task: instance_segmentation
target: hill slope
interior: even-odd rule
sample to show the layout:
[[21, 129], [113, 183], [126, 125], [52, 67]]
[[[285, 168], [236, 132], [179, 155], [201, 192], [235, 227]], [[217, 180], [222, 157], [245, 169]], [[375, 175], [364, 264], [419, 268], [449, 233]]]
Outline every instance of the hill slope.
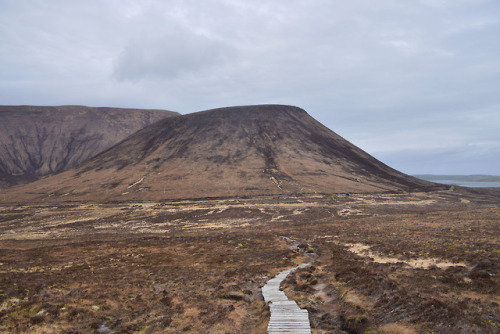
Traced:
[[98, 155], [78, 168], [21, 188], [16, 188], [16, 195], [36, 199], [63, 197], [68, 200], [149, 200], [268, 194], [363, 192], [410, 191], [429, 189], [435, 185], [401, 173], [385, 165], [325, 127], [299, 108], [279, 105], [261, 105], [217, 109], [164, 119], [139, 131], [119, 144]]
[[80, 106], [0, 106], [0, 187], [25, 183], [72, 168], [124, 139], [138, 130], [160, 119], [179, 114], [173, 112], [161, 110], [148, 110], [113, 108], [96, 108]]

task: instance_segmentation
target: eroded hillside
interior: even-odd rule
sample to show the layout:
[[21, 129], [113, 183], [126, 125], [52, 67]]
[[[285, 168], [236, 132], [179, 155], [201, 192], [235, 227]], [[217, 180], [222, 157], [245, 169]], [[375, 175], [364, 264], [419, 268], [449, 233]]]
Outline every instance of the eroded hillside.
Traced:
[[25, 183], [70, 169], [117, 143], [138, 130], [163, 118], [179, 114], [163, 110], [150, 110], [111, 108], [96, 108], [80, 106], [59, 106], [55, 107], [41, 106], [0, 106], [0, 187]]

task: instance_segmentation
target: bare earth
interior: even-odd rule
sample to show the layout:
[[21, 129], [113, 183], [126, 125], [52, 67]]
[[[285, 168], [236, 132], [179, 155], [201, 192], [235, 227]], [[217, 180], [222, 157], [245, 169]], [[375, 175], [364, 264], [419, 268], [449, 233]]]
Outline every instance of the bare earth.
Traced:
[[498, 193], [482, 194], [457, 190], [407, 194], [364, 194], [242, 197], [154, 202], [91, 203], [79, 202], [32, 204], [0, 204], [0, 332], [45, 333], [265, 333], [270, 312], [261, 295], [261, 286], [280, 271], [312, 259], [313, 265], [293, 272], [283, 283], [287, 296], [309, 311], [312, 333], [494, 333], [500, 330], [500, 283], [499, 279], [500, 247], [500, 202]]

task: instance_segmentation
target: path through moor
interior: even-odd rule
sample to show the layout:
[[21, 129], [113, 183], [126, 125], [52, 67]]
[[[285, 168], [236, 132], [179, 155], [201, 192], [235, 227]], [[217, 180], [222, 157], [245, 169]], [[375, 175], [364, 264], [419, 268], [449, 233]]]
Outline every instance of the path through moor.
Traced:
[[296, 302], [288, 299], [283, 291], [280, 290], [280, 284], [290, 273], [299, 268], [303, 268], [309, 264], [306, 263], [290, 269], [283, 271], [273, 278], [268, 281], [262, 288], [262, 292], [265, 302], [269, 304], [271, 315], [268, 327], [268, 334], [279, 333], [298, 333], [311, 334], [308, 312], [304, 309], [300, 309]]

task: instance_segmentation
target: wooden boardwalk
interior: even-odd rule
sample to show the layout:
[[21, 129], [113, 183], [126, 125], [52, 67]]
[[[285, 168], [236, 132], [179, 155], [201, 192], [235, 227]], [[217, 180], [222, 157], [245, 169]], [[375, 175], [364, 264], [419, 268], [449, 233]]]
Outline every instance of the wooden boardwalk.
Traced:
[[293, 270], [307, 266], [307, 264], [303, 264], [297, 267], [283, 271], [275, 277], [268, 281], [262, 288], [262, 292], [265, 302], [269, 303], [271, 314], [270, 321], [268, 325], [268, 333], [304, 333], [311, 334], [309, 319], [307, 310], [302, 309], [293, 301], [288, 300], [284, 292], [280, 290], [280, 284]]

